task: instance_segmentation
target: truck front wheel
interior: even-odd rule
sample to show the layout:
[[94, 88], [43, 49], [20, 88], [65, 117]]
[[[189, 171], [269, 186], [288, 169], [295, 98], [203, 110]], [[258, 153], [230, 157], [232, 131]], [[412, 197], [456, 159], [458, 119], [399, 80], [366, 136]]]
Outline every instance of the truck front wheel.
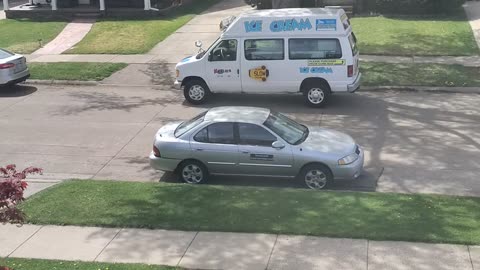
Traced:
[[210, 91], [208, 87], [203, 81], [199, 80], [191, 80], [184, 84], [184, 96], [187, 101], [192, 104], [197, 105], [205, 103], [209, 96], [210, 95]]

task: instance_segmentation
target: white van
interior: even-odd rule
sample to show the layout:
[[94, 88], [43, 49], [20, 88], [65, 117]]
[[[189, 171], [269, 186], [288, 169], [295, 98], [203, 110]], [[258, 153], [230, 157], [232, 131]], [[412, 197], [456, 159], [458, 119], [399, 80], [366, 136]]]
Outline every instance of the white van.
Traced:
[[359, 55], [355, 38], [347, 16], [343, 9], [333, 9], [313, 8], [305, 9], [253, 10], [244, 13], [231, 21], [219, 38], [206, 50], [202, 50], [198, 55], [185, 58], [176, 65], [176, 77], [175, 86], [180, 89], [183, 87], [186, 100], [194, 104], [201, 104], [213, 93], [261, 93], [266, 94], [303, 93], [306, 103], [315, 107], [324, 106], [330, 94], [338, 92], [354, 92], [359, 88], [361, 75], [358, 69]]

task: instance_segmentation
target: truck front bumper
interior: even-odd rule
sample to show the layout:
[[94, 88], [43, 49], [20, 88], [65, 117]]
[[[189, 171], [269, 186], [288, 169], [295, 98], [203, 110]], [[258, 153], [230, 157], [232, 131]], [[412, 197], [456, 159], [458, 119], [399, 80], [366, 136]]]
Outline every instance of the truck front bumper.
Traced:
[[174, 88], [178, 90], [181, 90], [182, 86], [182, 81], [175, 80], [174, 84]]

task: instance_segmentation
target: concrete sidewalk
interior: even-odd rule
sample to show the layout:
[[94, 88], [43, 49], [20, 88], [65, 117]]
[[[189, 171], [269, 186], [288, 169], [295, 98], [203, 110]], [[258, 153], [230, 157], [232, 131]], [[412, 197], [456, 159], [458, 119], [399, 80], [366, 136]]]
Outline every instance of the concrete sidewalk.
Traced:
[[407, 269], [438, 270], [480, 270], [480, 246], [474, 246], [382, 241], [371, 241], [359, 239], [326, 238], [320, 237], [259, 234], [208, 232], [194, 232], [136, 229], [60, 226], [44, 226], [26, 225], [19, 227], [12, 225], [0, 225], [0, 257], [9, 257], [131, 263], [142, 263], [177, 266], [198, 269], [345, 269], [374, 270], [378, 269], [401, 270]]
[[[188, 55], [183, 53], [179, 54], [172, 53], [168, 55], [141, 54], [137, 55], [125, 55], [103, 54], [80, 55], [68, 54], [57, 55], [47, 54], [26, 55], [28, 62], [94, 62], [117, 63], [140, 64], [153, 64], [157, 63], [168, 64], [175, 64]], [[398, 63], [414, 63], [418, 64], [425, 63], [450, 64], [455, 64], [473, 67], [480, 67], [480, 56], [441, 56], [437, 57], [419, 56], [408, 57], [398, 56], [361, 55], [360, 58], [362, 61], [375, 62]], [[192, 47], [192, 53], [194, 50]]]
[[480, 2], [475, 1], [468, 1], [463, 6], [471, 27], [478, 46], [480, 49]]
[[71, 48], [83, 39], [91, 29], [94, 23], [95, 23], [95, 19], [82, 18], [80, 19], [76, 19], [69, 23], [67, 25], [57, 37], [43, 47], [32, 53], [32, 54], [37, 55], [51, 54], [50, 55], [60, 54], [66, 51]]

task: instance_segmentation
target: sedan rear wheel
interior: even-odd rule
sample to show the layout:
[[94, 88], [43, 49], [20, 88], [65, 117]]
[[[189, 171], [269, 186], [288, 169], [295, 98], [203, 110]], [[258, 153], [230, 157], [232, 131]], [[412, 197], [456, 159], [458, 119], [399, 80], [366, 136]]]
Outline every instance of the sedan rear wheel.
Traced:
[[207, 171], [204, 166], [200, 163], [195, 161], [186, 161], [181, 167], [179, 171], [181, 177], [184, 182], [191, 184], [200, 184], [205, 182], [207, 177]]
[[311, 189], [318, 190], [324, 189], [328, 187], [331, 183], [333, 178], [331, 173], [329, 169], [325, 166], [320, 164], [309, 165], [302, 169], [302, 171], [300, 174], [300, 179], [304, 182], [305, 186]]

